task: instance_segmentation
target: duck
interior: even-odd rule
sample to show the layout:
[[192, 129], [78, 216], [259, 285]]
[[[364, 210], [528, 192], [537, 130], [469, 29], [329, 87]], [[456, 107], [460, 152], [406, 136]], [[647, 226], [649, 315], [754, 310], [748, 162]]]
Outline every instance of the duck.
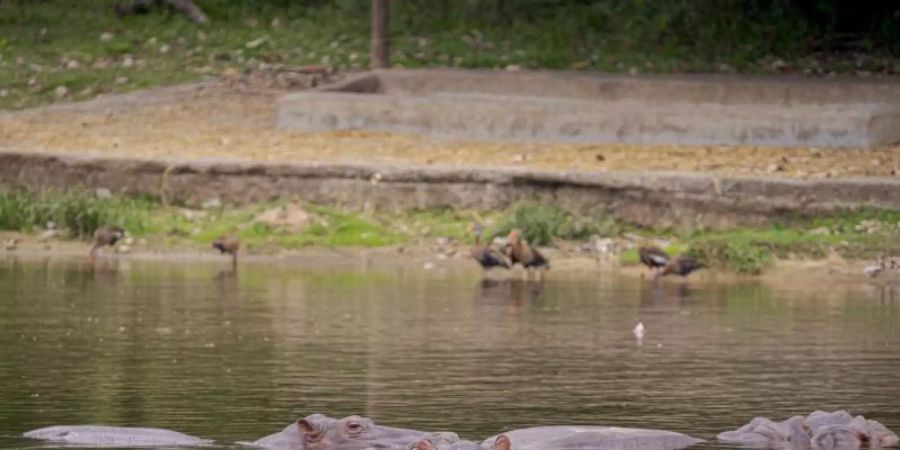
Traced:
[[107, 246], [114, 246], [120, 239], [124, 238], [125, 232], [123, 228], [116, 226], [105, 225], [96, 229], [94, 233], [94, 242], [89, 254], [93, 261], [96, 257], [96, 252], [101, 248]]
[[549, 260], [542, 255], [538, 250], [531, 247], [525, 242], [521, 235], [521, 230], [515, 229], [508, 234], [508, 253], [510, 257], [511, 266], [520, 263], [526, 270], [526, 276], [527, 278], [529, 269], [549, 269], [550, 265]]
[[653, 271], [658, 271], [663, 268], [664, 268], [671, 258], [664, 250], [654, 246], [647, 246], [638, 248], [639, 261]]
[[[879, 276], [887, 267], [887, 263], [884, 256], [879, 256], [876, 260], [874, 264], [869, 265], [863, 268], [863, 273], [871, 278], [875, 278]], [[894, 263], [895, 262], [891, 261], [891, 268], [894, 268]]]
[[509, 269], [510, 265], [505, 255], [500, 251], [486, 243], [482, 243], [483, 226], [479, 224], [470, 224], [469, 231], [474, 233], [475, 237], [475, 242], [470, 252], [471, 256], [479, 263], [484, 270], [488, 270], [497, 267]]
[[657, 276], [678, 275], [685, 277], [698, 270], [707, 267], [704, 263], [700, 262], [696, 258], [688, 256], [679, 256], [669, 260], [660, 272], [658, 272]]
[[237, 237], [229, 235], [222, 235], [212, 242], [212, 248], [219, 250], [221, 254], [229, 254], [232, 258], [232, 264], [236, 266], [237, 262], [237, 255], [240, 248], [240, 242]]

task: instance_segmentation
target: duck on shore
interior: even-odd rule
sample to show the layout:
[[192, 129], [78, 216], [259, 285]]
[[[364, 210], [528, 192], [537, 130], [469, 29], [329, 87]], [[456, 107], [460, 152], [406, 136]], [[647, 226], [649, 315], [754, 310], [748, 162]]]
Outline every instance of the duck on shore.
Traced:
[[509, 269], [510, 265], [506, 257], [501, 251], [482, 241], [483, 227], [481, 224], [470, 224], [468, 230], [474, 233], [475, 238], [475, 242], [470, 252], [471, 256], [478, 262], [485, 271], [498, 267]]
[[693, 272], [707, 267], [704, 263], [700, 262], [696, 258], [688, 256], [679, 256], [674, 258], [669, 259], [661, 271], [657, 273], [657, 277], [671, 275], [678, 275], [684, 277], [686, 277]]
[[224, 235], [216, 239], [212, 244], [212, 248], [219, 250], [221, 254], [229, 254], [232, 258], [232, 265], [237, 266], [237, 255], [240, 248], [240, 242], [237, 237], [229, 235]]
[[533, 248], [527, 244], [522, 237], [519, 229], [513, 229], [508, 236], [508, 253], [510, 257], [511, 266], [517, 263], [522, 265], [525, 270], [525, 278], [529, 277], [531, 268], [536, 270], [538, 280], [541, 278], [541, 269], [549, 270], [550, 266], [549, 260], [542, 255], [538, 250]]
[[93, 245], [89, 253], [90, 257], [92, 261], [96, 259], [96, 252], [101, 248], [107, 246], [114, 246], [118, 241], [124, 237], [125, 231], [121, 227], [105, 225], [95, 229]]
[[664, 250], [654, 246], [647, 246], [638, 248], [639, 261], [655, 273], [657, 273], [666, 266], [671, 258]]

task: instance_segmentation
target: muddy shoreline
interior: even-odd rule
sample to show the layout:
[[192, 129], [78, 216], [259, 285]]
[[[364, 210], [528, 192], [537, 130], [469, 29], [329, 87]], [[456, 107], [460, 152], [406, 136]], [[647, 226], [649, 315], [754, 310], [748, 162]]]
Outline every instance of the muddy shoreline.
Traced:
[[[316, 247], [260, 252], [241, 250], [239, 266], [281, 266], [301, 269], [308, 268], [340, 268], [356, 270], [405, 270], [469, 272], [474, 276], [480, 276], [482, 271], [469, 256], [469, 244], [458, 243], [445, 247], [440, 253], [432, 244], [415, 243], [406, 245], [371, 248], [349, 247], [330, 248]], [[758, 275], [742, 275], [714, 269], [697, 272], [688, 278], [670, 277], [662, 281], [668, 284], [757, 281], [788, 287], [801, 283], [810, 286], [849, 285], [884, 286], [900, 286], [900, 271], [886, 271], [876, 278], [867, 277], [862, 271], [871, 261], [848, 259], [833, 255], [823, 259], [780, 259], [775, 261], [769, 269]], [[570, 249], [544, 248], [540, 250], [551, 259], [552, 269], [545, 275], [546, 279], [586, 276], [592, 274], [602, 274], [631, 277], [650, 280], [650, 273], [644, 266], [621, 263], [616, 255], [601, 255]], [[124, 254], [111, 249], [104, 249], [98, 255], [96, 264], [102, 267], [131, 261], [148, 262], [170, 262], [181, 264], [221, 265], [222, 270], [231, 270], [230, 259], [210, 249], [194, 245], [179, 247], [161, 247], [137, 245]], [[14, 238], [19, 241], [16, 250], [0, 249], [0, 258], [30, 260], [62, 260], [90, 262], [87, 255], [90, 245], [86, 242], [70, 240], [43, 240], [36, 236], [22, 233], [0, 232], [0, 240], [7, 241]], [[517, 267], [512, 270], [493, 270], [483, 276], [493, 279], [524, 279], [524, 271]]]

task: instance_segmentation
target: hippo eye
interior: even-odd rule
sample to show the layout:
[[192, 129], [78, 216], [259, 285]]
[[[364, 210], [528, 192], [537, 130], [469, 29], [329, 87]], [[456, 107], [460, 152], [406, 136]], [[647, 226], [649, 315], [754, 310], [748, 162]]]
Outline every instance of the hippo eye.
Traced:
[[357, 422], [348, 422], [346, 426], [348, 432], [353, 435], [357, 435], [363, 432], [364, 431], [364, 427], [361, 423]]

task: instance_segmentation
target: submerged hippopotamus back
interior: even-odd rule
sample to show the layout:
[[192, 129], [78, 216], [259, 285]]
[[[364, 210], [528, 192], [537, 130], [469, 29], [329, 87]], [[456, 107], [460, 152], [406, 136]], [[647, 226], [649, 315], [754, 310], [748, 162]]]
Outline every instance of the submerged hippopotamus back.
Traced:
[[349, 416], [342, 419], [337, 419], [319, 414], [313, 414], [297, 421], [279, 432], [253, 442], [243, 444], [261, 448], [291, 450], [360, 450], [373, 448], [380, 449], [406, 449], [409, 443], [424, 439], [429, 433], [408, 429], [382, 426], [367, 418], [359, 416]]
[[455, 433], [449, 432], [439, 432], [433, 434], [427, 438], [410, 444], [406, 450], [510, 450], [510, 440], [504, 435], [500, 435], [489, 445], [485, 447], [478, 443], [471, 441], [460, 439]]
[[75, 425], [71, 426], [54, 426], [34, 430], [24, 433], [24, 437], [80, 446], [103, 447], [192, 447], [210, 445], [212, 441], [169, 430], [152, 428], [124, 427], [89, 425]]
[[692, 446], [704, 441], [680, 433], [658, 430], [595, 426], [543, 426], [510, 431], [487, 439], [481, 444], [483, 449], [491, 449], [499, 439], [508, 439], [510, 450], [676, 450]]
[[781, 422], [776, 422], [763, 417], [754, 418], [751, 422], [736, 430], [720, 433], [716, 438], [721, 442], [737, 444], [761, 448], [788, 449], [801, 449], [812, 448], [816, 450], [833, 450], [856, 449], [866, 446], [873, 448], [896, 446], [900, 440], [896, 435], [881, 424], [873, 420], [867, 420], [862, 416], [853, 416], [845, 411], [830, 412], [816, 411], [806, 416], [795, 416]]

